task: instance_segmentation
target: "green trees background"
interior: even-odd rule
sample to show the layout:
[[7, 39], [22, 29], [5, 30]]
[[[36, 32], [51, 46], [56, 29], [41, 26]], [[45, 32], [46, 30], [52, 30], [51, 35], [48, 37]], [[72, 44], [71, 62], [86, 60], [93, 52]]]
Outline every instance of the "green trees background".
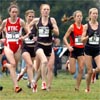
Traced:
[[[30, 9], [34, 9], [36, 13], [37, 18], [38, 17], [40, 12], [39, 13], [39, 8], [42, 3], [46, 3], [50, 4], [51, 8], [51, 15], [53, 18], [54, 16], [57, 21], [58, 27], [59, 25], [60, 35], [60, 39], [62, 39], [68, 27], [72, 22], [68, 22], [63, 24], [61, 21], [62, 16], [65, 14], [68, 16], [71, 16], [75, 10], [81, 10], [83, 13], [83, 24], [86, 23], [86, 20], [85, 20], [88, 15], [88, 10], [93, 7], [97, 7], [99, 9], [100, 0], [16, 0], [19, 6], [20, 10], [20, 17], [24, 19], [24, 14], [26, 10]], [[0, 0], [0, 14], [1, 14], [3, 19], [9, 16], [9, 15], [7, 11], [7, 10], [9, 6], [11, 1], [15, 1], [13, 0]]]

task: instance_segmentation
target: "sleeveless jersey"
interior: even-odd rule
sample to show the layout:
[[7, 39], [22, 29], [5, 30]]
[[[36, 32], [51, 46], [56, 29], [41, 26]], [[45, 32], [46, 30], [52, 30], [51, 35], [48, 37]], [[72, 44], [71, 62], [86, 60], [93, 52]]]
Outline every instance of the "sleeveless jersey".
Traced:
[[22, 29], [20, 25], [20, 18], [17, 18], [17, 21], [15, 23], [11, 23], [8, 17], [6, 24], [6, 38], [5, 45], [9, 47], [14, 53], [18, 50], [19, 46], [20, 44], [21, 46], [21, 40], [19, 40], [19, 38], [21, 35], [21, 31]]
[[72, 47], [83, 48], [84, 48], [84, 46], [82, 42], [81, 41], [81, 37], [83, 30], [83, 25], [81, 25], [80, 29], [78, 28], [77, 27], [75, 23], [73, 24], [74, 28], [73, 32], [71, 32], [70, 37], [70, 44]]
[[31, 32], [27, 38], [25, 38], [23, 45], [25, 45], [34, 46], [36, 42], [37, 41], [32, 40], [34, 36], [35, 38], [36, 36], [36, 34], [37, 30], [35, 25], [34, 24], [31, 30]]
[[38, 40], [36, 41], [46, 43], [51, 43], [52, 41], [52, 24], [49, 16], [48, 20], [48, 24], [44, 26], [42, 23], [41, 17], [39, 20], [38, 25], [37, 23], [38, 33]]
[[95, 45], [95, 47], [99, 47], [100, 43], [100, 22], [97, 29], [95, 30], [92, 29], [89, 23], [88, 24], [87, 34], [89, 37], [87, 41], [86, 46], [90, 46], [94, 47]]

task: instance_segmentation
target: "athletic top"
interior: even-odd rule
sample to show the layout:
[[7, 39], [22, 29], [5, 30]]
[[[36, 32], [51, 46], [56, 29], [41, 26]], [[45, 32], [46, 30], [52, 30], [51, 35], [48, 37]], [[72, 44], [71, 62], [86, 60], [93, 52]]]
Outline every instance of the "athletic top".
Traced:
[[77, 27], [75, 23], [73, 24], [74, 28], [73, 32], [71, 32], [70, 37], [70, 44], [72, 47], [83, 48], [84, 48], [84, 46], [82, 42], [81, 41], [81, 36], [83, 31], [83, 27], [82, 23], [80, 29], [78, 28]]
[[49, 16], [48, 20], [48, 24], [44, 26], [42, 23], [41, 17], [39, 20], [38, 25], [37, 23], [38, 35], [38, 41], [37, 39], [38, 42], [47, 43], [52, 43], [52, 31], [53, 27]]
[[19, 40], [19, 38], [21, 35], [22, 28], [20, 24], [20, 18], [18, 17], [15, 23], [11, 23], [8, 17], [8, 20], [7, 18], [6, 27], [6, 38], [5, 45], [7, 46], [15, 53], [19, 47], [20, 44], [21, 46], [22, 42], [23, 41]]
[[31, 32], [27, 38], [25, 38], [23, 45], [28, 45], [26, 46], [30, 45], [28, 46], [34, 46], [36, 42], [36, 41], [33, 40], [33, 37], [36, 37], [36, 33], [37, 31], [35, 27], [37, 26], [33, 25]]
[[100, 22], [97, 29], [95, 30], [92, 29], [89, 23], [86, 25], [88, 25], [87, 34], [89, 37], [87, 41], [86, 46], [90, 46], [95, 47], [93, 46], [98, 47], [100, 46]]

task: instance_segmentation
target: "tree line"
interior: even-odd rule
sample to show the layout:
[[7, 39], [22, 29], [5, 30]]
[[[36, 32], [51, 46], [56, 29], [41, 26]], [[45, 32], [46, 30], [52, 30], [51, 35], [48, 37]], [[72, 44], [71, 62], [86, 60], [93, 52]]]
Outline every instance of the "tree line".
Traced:
[[[24, 19], [24, 14], [26, 10], [31, 9], [35, 10], [36, 14], [36, 17], [40, 16], [40, 11], [39, 11], [40, 9], [39, 8], [42, 3], [46, 3], [50, 4], [51, 8], [51, 15], [49, 15], [55, 17], [55, 18], [57, 21], [58, 27], [59, 25], [60, 35], [60, 39], [62, 39], [67, 29], [72, 22], [70, 21], [66, 23], [63, 24], [61, 21], [62, 16], [65, 14], [68, 16], [71, 16], [75, 10], [81, 10], [83, 13], [83, 24], [86, 23], [86, 20], [85, 20], [88, 15], [88, 10], [93, 7], [97, 7], [99, 10], [99, 2], [100, 4], [99, 0], [16, 0], [16, 2], [17, 2], [20, 9], [20, 17]], [[0, 15], [1, 15], [3, 19], [9, 16], [8, 12], [7, 11], [8, 6], [9, 8], [10, 2], [14, 1], [12, 0], [0, 0]]]

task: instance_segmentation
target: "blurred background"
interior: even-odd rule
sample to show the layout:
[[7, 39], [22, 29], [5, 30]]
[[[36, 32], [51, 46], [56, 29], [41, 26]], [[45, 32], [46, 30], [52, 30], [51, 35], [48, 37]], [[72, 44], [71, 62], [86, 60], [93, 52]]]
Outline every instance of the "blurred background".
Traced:
[[98, 7], [96, 8], [100, 9], [100, 0], [0, 0], [0, 14], [2, 17], [2, 19], [4, 19], [9, 16], [9, 15], [7, 10], [10, 4], [10, 2], [15, 1], [17, 2], [20, 9], [20, 14], [19, 16], [24, 19], [24, 14], [26, 10], [31, 9], [35, 10], [37, 18], [40, 15], [39, 8], [42, 3], [46, 3], [50, 4], [51, 8], [51, 15], [49, 16], [52, 16], [56, 18], [58, 26], [59, 26], [60, 34], [59, 39], [60, 37], [61, 41], [68, 27], [72, 22], [62, 23], [61, 20], [62, 17], [65, 13], [67, 16], [71, 16], [75, 10], [81, 10], [83, 13], [83, 24], [87, 23], [86, 22], [86, 18], [88, 15], [88, 10], [93, 7]]
[[[82, 22], [83, 24], [87, 23], [86, 18], [88, 17], [88, 13], [89, 9], [95, 7], [99, 9], [99, 15], [100, 13], [100, 0], [0, 0], [0, 15], [2, 18], [2, 20], [8, 17], [9, 17], [8, 11], [8, 7], [9, 7], [11, 2], [14, 1], [16, 1], [18, 4], [20, 11], [20, 12], [19, 16], [23, 19], [25, 19], [24, 17], [25, 11], [29, 9], [33, 9], [35, 11], [36, 15], [36, 17], [39, 17], [40, 15], [40, 8], [39, 8], [41, 4], [46, 3], [50, 4], [51, 10], [50, 16], [55, 18], [57, 22], [59, 29], [60, 33], [59, 38], [60, 40], [59, 45], [55, 46], [56, 47], [58, 51], [54, 51], [57, 52], [56, 59], [55, 63], [56, 62], [58, 62], [54, 64], [57, 64], [57, 67], [55, 70], [54, 68], [55, 76], [57, 76], [57, 70], [62, 69], [66, 70], [65, 64], [66, 64], [67, 59], [68, 59], [66, 55], [64, 55], [61, 57], [59, 57], [60, 52], [58, 55], [59, 50], [61, 52], [62, 52], [64, 48], [63, 47], [63, 40], [62, 42], [63, 37], [67, 30], [69, 26], [69, 25], [73, 23], [73, 21], [69, 21], [65, 23], [62, 23], [61, 20], [64, 14], [69, 17], [72, 16], [73, 12], [77, 10], [81, 10], [83, 13], [83, 22]], [[18, 71], [20, 71], [20, 67], [18, 67]], [[100, 15], [98, 19], [98, 20], [100, 19]], [[76, 73], [75, 76], [76, 78]], [[19, 66], [21, 66], [20, 64]], [[56, 65], [53, 65], [55, 66], [56, 66]], [[1, 74], [1, 70], [0, 72]], [[7, 71], [6, 73], [8, 73]], [[77, 65], [76, 66], [77, 68]]]

